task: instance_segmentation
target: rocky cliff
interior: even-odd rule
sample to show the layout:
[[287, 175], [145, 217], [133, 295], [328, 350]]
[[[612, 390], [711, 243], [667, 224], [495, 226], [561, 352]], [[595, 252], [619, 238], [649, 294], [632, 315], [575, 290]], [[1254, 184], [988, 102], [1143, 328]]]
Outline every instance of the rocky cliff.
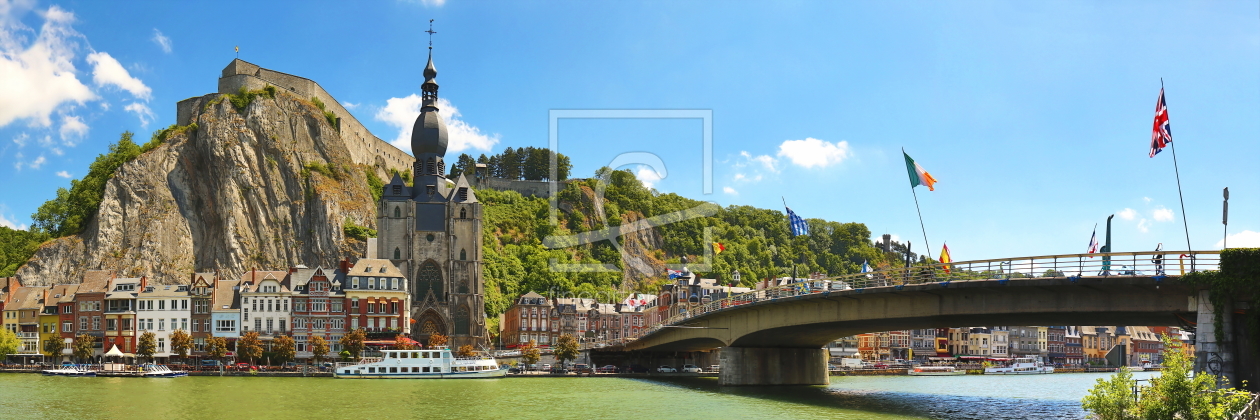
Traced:
[[330, 265], [343, 257], [361, 256], [365, 244], [345, 237], [342, 227], [347, 220], [366, 227], [375, 226], [375, 208], [362, 166], [354, 165], [344, 142], [321, 110], [306, 100], [281, 91], [270, 96], [261, 93], [239, 111], [225, 95], [213, 94], [198, 98], [191, 120], [197, 127], [170, 136], [165, 143], [122, 166], [107, 185], [98, 214], [81, 234], [57, 239], [43, 245], [17, 274], [30, 284], [78, 283], [86, 269], [112, 269], [125, 276], [147, 276], [153, 281], [167, 284], [185, 281], [193, 271], [219, 271], [224, 277], [234, 277], [251, 268], [277, 269], [300, 263]]

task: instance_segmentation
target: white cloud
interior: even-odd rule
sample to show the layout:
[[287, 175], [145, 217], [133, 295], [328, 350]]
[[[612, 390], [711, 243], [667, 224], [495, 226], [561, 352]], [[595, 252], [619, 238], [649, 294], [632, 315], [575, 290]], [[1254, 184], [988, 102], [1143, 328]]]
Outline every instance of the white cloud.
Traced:
[[1148, 197], [1143, 197], [1144, 202], [1148, 204], [1152, 201], [1152, 199]]
[[46, 158], [42, 155], [27, 164], [27, 167], [34, 169], [38, 169], [46, 162]]
[[103, 111], [108, 111], [110, 108], [110, 104], [107, 102], [101, 102], [100, 105]]
[[847, 142], [843, 141], [833, 143], [813, 138], [807, 138], [803, 140], [787, 140], [780, 145], [777, 156], [789, 159], [792, 163], [805, 168], [824, 167], [839, 163], [850, 157], [852, 153]]
[[68, 179], [72, 178], [71, 174], [66, 171], [62, 170], [64, 171], [60, 171], [56, 172], [56, 175], [60, 177]]
[[446, 2], [446, 0], [405, 0], [412, 3], [419, 3], [426, 7], [442, 7]]
[[1155, 221], [1166, 222], [1172, 221], [1174, 218], [1174, 214], [1172, 210], [1165, 208], [1161, 206], [1153, 211], [1153, 217]]
[[1137, 228], [1140, 232], [1146, 233], [1149, 232], [1150, 223], [1147, 219], [1143, 218], [1138, 221]]
[[723, 188], [723, 192], [730, 195], [739, 195], [738, 191], [731, 187], [727, 186]]
[[1248, 230], [1244, 230], [1244, 231], [1228, 236], [1227, 240], [1219, 241], [1215, 244], [1216, 249], [1221, 249], [1226, 245], [1227, 245], [1233, 248], [1252, 247], [1260, 247], [1260, 232], [1256, 232]]
[[1115, 214], [1122, 219], [1127, 220], [1134, 220], [1138, 213], [1134, 210], [1130, 208], [1126, 208], [1121, 211]]
[[19, 171], [22, 169], [23, 163], [22, 161], [23, 155], [21, 152], [19, 152], [15, 154], [14, 159], [14, 164], [15, 170]]
[[96, 99], [96, 95], [76, 77], [73, 61], [81, 36], [71, 26], [75, 19], [73, 14], [53, 5], [42, 14], [44, 21], [34, 41], [27, 44], [26, 34], [35, 31], [21, 24], [17, 16], [29, 5], [0, 2], [0, 85], [0, 128], [18, 119], [30, 119], [33, 125], [47, 127], [52, 124], [50, 115], [61, 106], [68, 103], [82, 104], [90, 100]]
[[741, 151], [740, 153], [742, 157], [754, 163], [757, 163], [764, 167], [766, 170], [777, 173], [778, 169], [776, 168], [777, 160], [773, 157], [766, 155], [759, 155], [755, 156], [746, 151]]
[[653, 169], [647, 166], [640, 166], [635, 174], [639, 181], [647, 188], [653, 188], [662, 178], [660, 174]]
[[161, 31], [154, 27], [154, 35], [152, 41], [158, 45], [164, 52], [168, 54], [172, 52], [172, 42], [170, 38], [164, 35]]
[[[74, 145], [77, 140], [83, 138], [89, 130], [89, 127], [84, 123], [80, 117], [76, 116], [63, 116], [61, 126], [59, 130], [59, 134], [62, 141], [68, 145]], [[51, 143], [49, 136], [45, 141]]]
[[357, 108], [362, 104], [360, 102], [359, 104], [348, 102], [349, 101], [344, 101], [340, 104], [348, 110], [353, 110]]
[[124, 107], [126, 111], [135, 113], [141, 121], [142, 127], [147, 128], [147, 125], [155, 119], [155, 115], [147, 105], [138, 102], [134, 102]]
[[18, 145], [19, 148], [24, 147], [29, 139], [29, 135], [27, 133], [23, 132], [13, 138], [13, 142]]
[[[22, 230], [26, 230], [28, 227], [24, 224], [18, 224], [12, 220], [11, 216], [7, 216], [1, 213], [0, 214], [0, 226], [4, 226], [13, 229]], [[8, 208], [0, 205], [0, 209], [6, 209]]]
[[93, 81], [99, 86], [111, 85], [128, 92], [134, 97], [147, 100], [151, 94], [151, 89], [140, 80], [131, 76], [129, 72], [115, 59], [106, 52], [95, 52], [87, 55], [87, 62], [93, 65]]
[[[448, 138], [448, 153], [456, 153], [470, 149], [488, 151], [501, 139], [498, 134], [486, 135], [477, 128], [460, 119], [461, 114], [458, 109], [445, 99], [439, 98], [437, 105], [441, 117], [447, 128]], [[416, 119], [419, 115], [422, 102], [421, 96], [413, 94], [402, 98], [391, 98], [386, 101], [386, 106], [378, 111], [375, 118], [399, 129], [399, 136], [390, 143], [403, 150], [410, 151], [410, 141], [412, 128]]]

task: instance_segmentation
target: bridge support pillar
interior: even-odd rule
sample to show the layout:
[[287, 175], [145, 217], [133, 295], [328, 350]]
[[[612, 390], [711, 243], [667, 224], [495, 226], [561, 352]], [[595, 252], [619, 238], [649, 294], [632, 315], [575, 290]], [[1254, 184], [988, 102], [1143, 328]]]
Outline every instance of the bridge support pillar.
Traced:
[[1234, 329], [1232, 302], [1225, 302], [1227, 308], [1223, 308], [1222, 327], [1224, 337], [1217, 336], [1215, 329], [1216, 309], [1210, 299], [1209, 290], [1200, 290], [1197, 297], [1197, 313], [1195, 341], [1195, 372], [1204, 372], [1213, 374], [1223, 379], [1229, 380], [1229, 386], [1238, 387], [1242, 385], [1234, 381], [1236, 376], [1235, 367], [1235, 343], [1231, 336]]
[[828, 356], [826, 348], [747, 348], [725, 347], [720, 349], [719, 358], [720, 365], [719, 384], [725, 386], [776, 385], [829, 385], [829, 373], [827, 367]]

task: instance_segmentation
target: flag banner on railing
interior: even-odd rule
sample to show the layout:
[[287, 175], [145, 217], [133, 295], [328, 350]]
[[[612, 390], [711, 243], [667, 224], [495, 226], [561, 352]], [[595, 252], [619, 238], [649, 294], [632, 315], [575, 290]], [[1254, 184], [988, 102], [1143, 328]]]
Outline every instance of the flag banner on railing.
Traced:
[[[1092, 235], [1088, 246], [1087, 253], [1091, 254], [1096, 252], [1097, 254], [1099, 245], [1096, 236], [1096, 226]], [[1093, 258], [1092, 256], [1089, 258]]]
[[951, 274], [951, 268], [949, 264], [952, 261], [947, 244], [943, 244], [943, 248], [940, 255], [939, 260], [944, 265], [943, 267], [946, 274]]

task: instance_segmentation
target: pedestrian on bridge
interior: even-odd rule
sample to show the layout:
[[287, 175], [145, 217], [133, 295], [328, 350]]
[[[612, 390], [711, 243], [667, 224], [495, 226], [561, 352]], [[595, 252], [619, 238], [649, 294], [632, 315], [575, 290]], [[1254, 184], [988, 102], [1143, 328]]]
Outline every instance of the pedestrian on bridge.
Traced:
[[[1163, 263], [1164, 257], [1162, 254], [1158, 254], [1151, 259], [1155, 266], [1156, 275], [1164, 275], [1165, 274]], [[1162, 243], [1159, 243], [1154, 251], [1158, 252], [1162, 251]]]

